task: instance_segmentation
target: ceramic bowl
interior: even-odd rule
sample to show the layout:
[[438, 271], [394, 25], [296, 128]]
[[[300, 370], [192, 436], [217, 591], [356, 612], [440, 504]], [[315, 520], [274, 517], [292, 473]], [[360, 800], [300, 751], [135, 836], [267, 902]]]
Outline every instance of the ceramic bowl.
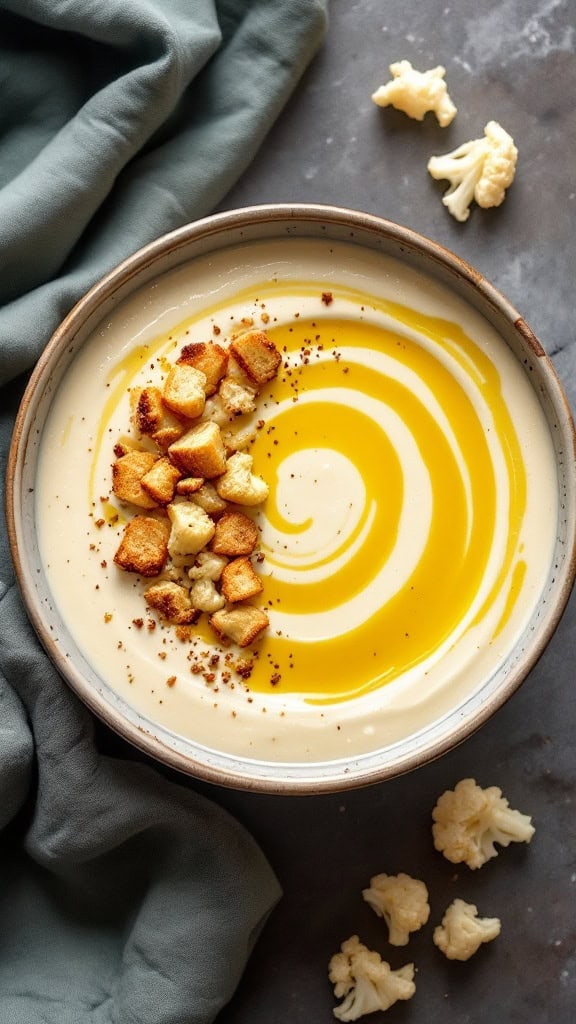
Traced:
[[[214, 783], [279, 794], [307, 794], [339, 790], [381, 781], [415, 768], [448, 751], [480, 727], [514, 693], [545, 648], [565, 607], [574, 579], [575, 511], [574, 428], [562, 389], [540, 343], [515, 309], [472, 267], [445, 249], [405, 228], [365, 214], [331, 207], [274, 205], [219, 214], [184, 227], [148, 245], [111, 272], [81, 299], [54, 334], [32, 375], [19, 412], [8, 468], [7, 511], [12, 553], [28, 614], [46, 651], [68, 685], [107, 725], [147, 754], [175, 768]], [[159, 699], [157, 714], [150, 701], [145, 709], [96, 665], [81, 636], [92, 613], [92, 584], [87, 581], [85, 597], [64, 614], [53, 584], [54, 568], [47, 563], [61, 556], [41, 544], [47, 512], [38, 495], [40, 456], [47, 423], [59, 391], [72, 373], [90, 337], [101, 337], [108, 362], [115, 359], [109, 336], [118, 327], [118, 358], [127, 359], [140, 330], [131, 327], [135, 300], [162, 322], [162, 290], [166, 275], [189, 280], [186, 315], [201, 308], [207, 297], [194, 285], [200, 260], [204, 276], [229, 252], [242, 253], [242, 247], [273, 244], [280, 253], [284, 242], [296, 240], [329, 247], [331, 254], [347, 251], [347, 283], [355, 281], [355, 256], [383, 261], [382, 268], [398, 267], [432, 282], [430, 287], [467, 305], [480, 334], [495, 332], [535, 402], [549, 439], [552, 463], [550, 497], [554, 510], [546, 568], [535, 588], [529, 614], [471, 689], [455, 686], [434, 709], [415, 710], [413, 723], [396, 733], [371, 729], [370, 716], [386, 718], [377, 693], [326, 703], [326, 732], [337, 729], [334, 705], [340, 707], [342, 722], [366, 701], [368, 710], [360, 726], [361, 742], [324, 743], [318, 728], [318, 709], [304, 702], [294, 715], [283, 715], [282, 728], [288, 754], [271, 754], [270, 742], [275, 740], [274, 702], [282, 702], [282, 687], [270, 696], [263, 736], [243, 749], [219, 739], [218, 726], [204, 736], [201, 714], [195, 736], [164, 715], [169, 693]], [[307, 734], [313, 713], [316, 730], [303, 756], [289, 738]], [[67, 559], [77, 561], [79, 574], [88, 555], [73, 545]], [[213, 289], [230, 288], [230, 274], [221, 274]], [[438, 663], [449, 672], [450, 644]], [[398, 681], [393, 680], [381, 688], [382, 694], [393, 694]], [[282, 261], [262, 272], [268, 280]], [[487, 645], [498, 648], [497, 629]], [[410, 721], [410, 707], [403, 707], [404, 722]], [[319, 293], [324, 277], [321, 269], [316, 280]], [[81, 415], [83, 409], [71, 407], [71, 416]], [[330, 283], [335, 275], [326, 267], [326, 280]], [[235, 713], [233, 703], [226, 712], [226, 720]]]

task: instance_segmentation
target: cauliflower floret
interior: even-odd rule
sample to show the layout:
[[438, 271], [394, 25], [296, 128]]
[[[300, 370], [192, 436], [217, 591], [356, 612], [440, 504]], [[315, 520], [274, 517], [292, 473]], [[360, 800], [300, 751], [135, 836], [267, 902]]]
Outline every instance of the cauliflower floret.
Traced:
[[263, 479], [253, 474], [252, 469], [253, 461], [252, 456], [246, 453], [237, 452], [227, 460], [225, 473], [216, 482], [216, 490], [221, 498], [242, 505], [253, 506], [261, 503], [267, 498], [269, 490], [267, 485]]
[[342, 1003], [333, 1010], [334, 1016], [341, 1021], [355, 1021], [364, 1015], [380, 1010], [386, 1010], [397, 1001], [410, 999], [415, 994], [414, 973], [414, 964], [408, 964], [397, 970], [393, 971], [388, 963], [382, 960], [378, 953], [370, 950], [360, 942], [358, 936], [355, 935], [341, 944], [341, 952], [334, 955], [329, 962], [329, 978], [334, 986], [335, 998], [345, 997]]
[[220, 384], [219, 393], [221, 401], [227, 413], [231, 416], [235, 416], [254, 412], [255, 408], [255, 401], [257, 393], [255, 388], [244, 385], [232, 377], [225, 377]]
[[379, 874], [371, 878], [370, 887], [362, 891], [363, 898], [370, 905], [377, 915], [384, 918], [389, 930], [389, 942], [397, 947], [408, 944], [410, 932], [419, 930], [428, 920], [430, 912], [427, 887], [422, 881], [415, 879], [404, 873], [394, 876]]
[[222, 431], [222, 437], [226, 450], [229, 455], [246, 448], [255, 437], [258, 429], [254, 423], [249, 423], [240, 428], [236, 428]]
[[214, 523], [206, 513], [196, 503], [184, 501], [168, 505], [167, 510], [172, 526], [168, 543], [168, 549], [172, 559], [178, 559], [197, 554], [213, 537], [215, 530]]
[[389, 69], [394, 79], [381, 87], [372, 95], [372, 100], [378, 105], [384, 107], [391, 105], [414, 119], [421, 121], [429, 110], [434, 112], [441, 127], [449, 125], [457, 113], [457, 108], [449, 97], [444, 77], [446, 72], [442, 65], [423, 72], [416, 71], [408, 60], [403, 60], [390, 65]]
[[501, 928], [500, 918], [479, 918], [477, 907], [456, 898], [446, 911], [441, 924], [434, 929], [433, 941], [449, 960], [467, 961], [475, 954], [482, 944], [493, 940], [500, 934]]
[[223, 569], [228, 562], [227, 558], [211, 551], [201, 551], [196, 557], [194, 565], [188, 570], [188, 575], [191, 580], [196, 580], [207, 579], [213, 581], [219, 580], [222, 574]]
[[197, 609], [212, 614], [222, 608], [226, 603], [224, 598], [218, 591], [213, 580], [206, 577], [195, 580], [190, 591], [190, 598], [193, 606]]
[[499, 206], [505, 198], [505, 191], [512, 183], [515, 173], [518, 151], [511, 136], [495, 121], [489, 121], [484, 130], [484, 138], [473, 140], [462, 145], [452, 152], [444, 155], [431, 157], [426, 167], [434, 179], [447, 179], [452, 183], [442, 199], [443, 203], [457, 220], [462, 222], [468, 220], [470, 203], [474, 198], [480, 207], [486, 208]]
[[203, 416], [204, 418], [213, 422], [222, 427], [229, 423], [231, 418], [229, 414], [224, 407], [220, 396], [217, 394], [206, 400]]
[[510, 808], [507, 799], [503, 798], [500, 788], [494, 787], [483, 789], [470, 777], [459, 782], [453, 791], [449, 789], [441, 795], [432, 813], [434, 823], [432, 829], [435, 848], [453, 863], [465, 863], [472, 869], [479, 868], [498, 853], [494, 845], [495, 841], [506, 848], [511, 842], [530, 842], [535, 830], [530, 817]]

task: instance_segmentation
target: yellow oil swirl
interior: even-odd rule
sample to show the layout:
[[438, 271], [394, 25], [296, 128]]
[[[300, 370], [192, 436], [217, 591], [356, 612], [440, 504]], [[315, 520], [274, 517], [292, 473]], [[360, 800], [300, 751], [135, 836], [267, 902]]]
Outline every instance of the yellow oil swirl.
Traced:
[[[456, 324], [348, 289], [332, 288], [339, 297], [392, 318], [398, 328], [385, 328], [359, 315], [354, 319], [322, 317], [273, 326], [268, 332], [287, 359], [305, 350], [312, 354], [296, 371], [281, 373], [262, 396], [267, 429], [260, 431], [252, 449], [256, 469], [271, 486], [264, 514], [271, 527], [289, 537], [306, 531], [311, 521], [305, 506], [297, 524], [285, 517], [277, 495], [277, 484], [287, 455], [327, 447], [341, 453], [360, 473], [366, 489], [366, 507], [355, 528], [343, 537], [327, 558], [320, 554], [305, 567], [328, 570], [322, 578], [285, 579], [277, 570], [282, 561], [281, 551], [265, 550], [271, 575], [266, 580], [264, 604], [282, 615], [303, 617], [334, 610], [371, 586], [385, 568], [395, 546], [406, 495], [402, 456], [380, 425], [362, 409], [363, 397], [368, 395], [399, 418], [413, 437], [430, 480], [433, 507], [422, 554], [412, 571], [388, 600], [383, 598], [353, 630], [341, 622], [337, 631], [311, 642], [270, 629], [258, 646], [250, 687], [270, 693], [271, 665], [280, 675], [279, 692], [296, 692], [317, 703], [349, 699], [378, 688], [425, 661], [459, 629], [477, 599], [493, 549], [501, 497], [491, 449], [478, 409], [479, 402], [490, 410], [493, 439], [502, 455], [507, 484], [506, 536], [504, 552], [490, 588], [470, 625], [486, 616], [499, 601], [502, 609], [493, 636], [502, 631], [522, 590], [526, 563], [518, 559], [520, 532], [526, 506], [526, 475], [519, 442], [504, 398], [497, 369], [480, 347]], [[182, 336], [200, 316], [188, 320], [144, 349], [139, 349], [116, 366], [96, 443], [90, 489], [94, 495], [96, 460], [112, 413], [146, 360], [165, 352], [173, 335]], [[366, 363], [365, 350], [384, 355], [425, 383], [450, 425], [451, 439], [422, 399], [405, 381]], [[317, 294], [317, 285], [269, 282], [258, 290], [259, 301], [279, 296]], [[347, 405], [329, 398], [342, 388], [359, 399]], [[234, 303], [255, 302], [253, 289], [234, 296]], [[363, 536], [368, 505], [375, 510], [367, 534]], [[218, 316], [222, 305], [201, 313], [201, 317]], [[356, 543], [352, 558], [340, 557]]]
[[[454, 632], [472, 604], [485, 573], [494, 538], [497, 506], [496, 478], [485, 431], [471, 399], [440, 358], [406, 337], [363, 322], [324, 320], [314, 326], [304, 322], [270, 332], [276, 343], [290, 352], [304, 347], [311, 336], [319, 343], [346, 349], [347, 359], [304, 366], [298, 380], [299, 396], [345, 385], [360, 395], [371, 395], [397, 412], [416, 439], [432, 482], [433, 516], [423, 557], [398, 593], [374, 611], [359, 628], [312, 643], [294, 644], [289, 638], [271, 637], [265, 641], [251, 684], [264, 689], [268, 681], [266, 651], [287, 669], [281, 683], [318, 701], [355, 696], [391, 681], [429, 656]], [[377, 503], [377, 518], [363, 548], [329, 579], [305, 585], [268, 578], [265, 591], [272, 608], [304, 615], [334, 607], [367, 586], [384, 565], [395, 542], [403, 499], [403, 480], [400, 454], [391, 449], [381, 429], [356, 409], [297, 401], [290, 411], [273, 419], [274, 434], [260, 437], [254, 449], [256, 468], [274, 485], [282, 458], [297, 447], [308, 449], [327, 444], [346, 454], [363, 475], [369, 497]], [[425, 405], [400, 382], [354, 362], [354, 348], [390, 354], [426, 382], [447, 415], [470, 476], [472, 515], [470, 519], [462, 476], [451, 445]], [[508, 437], [507, 450], [514, 447], [515, 436], [498, 388], [494, 368], [479, 360], [474, 365], [483, 388], [493, 387], [489, 397], [497, 429]], [[525, 487], [516, 487], [511, 497], [511, 523], [517, 528], [522, 517]], [[274, 401], [283, 402], [293, 391], [293, 378], [280, 377], [271, 390]], [[441, 348], [448, 328], [454, 329], [448, 340], [453, 350], [457, 328], [436, 322], [433, 335]], [[475, 355], [473, 343], [460, 334], [463, 361]], [[272, 523], [278, 518], [273, 489], [265, 512]], [[507, 576], [514, 547], [511, 541], [500, 576]], [[522, 460], [515, 459], [515, 479], [522, 475]]]

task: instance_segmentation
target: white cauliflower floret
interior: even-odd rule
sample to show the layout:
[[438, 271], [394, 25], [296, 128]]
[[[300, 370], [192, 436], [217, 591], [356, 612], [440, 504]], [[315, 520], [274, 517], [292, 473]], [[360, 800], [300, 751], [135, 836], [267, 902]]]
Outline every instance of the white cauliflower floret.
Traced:
[[229, 423], [231, 418], [229, 414], [226, 410], [219, 395], [217, 394], [207, 399], [204, 408], [203, 418], [211, 421], [222, 427]]
[[197, 554], [211, 540], [215, 530], [214, 523], [206, 513], [195, 502], [179, 502], [168, 505], [167, 511], [172, 525], [168, 545], [168, 549], [172, 558], [178, 559]]
[[457, 113], [457, 109], [449, 96], [444, 78], [446, 72], [442, 65], [423, 72], [416, 71], [408, 60], [403, 60], [390, 65], [389, 69], [394, 79], [381, 87], [372, 95], [372, 100], [378, 105], [384, 107], [391, 105], [414, 119], [421, 121], [429, 110], [434, 112], [441, 127], [449, 125]]
[[470, 959], [477, 951], [483, 943], [490, 942], [500, 934], [501, 928], [500, 918], [479, 918], [477, 907], [456, 898], [446, 911], [441, 924], [434, 930], [433, 941], [448, 959], [463, 961]]
[[498, 853], [493, 844], [498, 843], [506, 848], [511, 842], [530, 842], [535, 830], [530, 817], [510, 808], [499, 787], [480, 788], [472, 777], [460, 781], [454, 789], [443, 793], [432, 812], [434, 823], [432, 829], [435, 848], [453, 863], [465, 863], [472, 869], [479, 868]]
[[235, 416], [254, 412], [256, 407], [255, 402], [257, 393], [255, 389], [247, 386], [232, 377], [225, 377], [220, 384], [219, 393], [222, 404], [229, 416]]
[[218, 591], [213, 580], [206, 578], [200, 578], [195, 581], [192, 586], [190, 592], [190, 598], [193, 606], [197, 609], [212, 614], [222, 608], [226, 603], [224, 598]]
[[222, 437], [227, 453], [231, 455], [246, 448], [255, 437], [258, 429], [254, 423], [249, 423], [239, 429], [233, 429], [222, 431]]
[[197, 555], [194, 565], [188, 570], [188, 575], [191, 580], [195, 580], [208, 579], [212, 581], [216, 581], [220, 579], [223, 569], [227, 563], [228, 559], [211, 551], [202, 551]]
[[450, 187], [443, 197], [442, 202], [456, 219], [462, 222], [468, 220], [470, 204], [473, 198], [481, 208], [498, 207], [505, 199], [505, 191], [514, 180], [518, 151], [511, 136], [495, 121], [489, 121], [484, 130], [484, 138], [473, 140], [462, 145], [452, 152], [444, 155], [431, 157], [426, 167], [434, 179], [447, 179], [451, 182]]
[[341, 1021], [354, 1021], [367, 1014], [380, 1010], [386, 1010], [397, 1001], [410, 999], [415, 994], [414, 973], [414, 964], [408, 964], [397, 970], [393, 971], [388, 963], [382, 960], [378, 953], [370, 950], [360, 942], [358, 936], [355, 935], [341, 944], [341, 952], [334, 955], [329, 962], [329, 977], [334, 986], [334, 993], [337, 998], [345, 997], [342, 1003], [333, 1010], [334, 1016]]
[[389, 940], [392, 945], [403, 946], [408, 943], [410, 933], [419, 930], [428, 920], [430, 912], [427, 886], [421, 881], [401, 872], [396, 877], [385, 874], [379, 874], [371, 878], [370, 887], [362, 891], [363, 898], [379, 916], [384, 918], [389, 930]]
[[197, 491], [192, 494], [191, 499], [207, 513], [210, 515], [216, 515], [226, 510], [226, 502], [219, 496], [215, 486], [210, 481], [206, 481]]
[[225, 472], [216, 482], [216, 490], [221, 498], [242, 505], [253, 506], [261, 503], [267, 498], [269, 490], [267, 485], [263, 479], [253, 474], [252, 469], [253, 461], [252, 456], [246, 453], [236, 452], [227, 460]]

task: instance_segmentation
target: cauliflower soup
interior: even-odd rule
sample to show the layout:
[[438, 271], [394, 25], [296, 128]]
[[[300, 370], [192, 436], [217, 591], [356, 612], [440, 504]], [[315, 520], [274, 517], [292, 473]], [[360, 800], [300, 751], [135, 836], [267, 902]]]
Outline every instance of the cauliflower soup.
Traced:
[[[199, 257], [138, 289], [98, 326], [67, 370], [52, 404], [42, 438], [35, 495], [41, 555], [54, 600], [67, 627], [103, 683], [138, 712], [147, 724], [231, 755], [264, 761], [321, 762], [375, 751], [430, 726], [480, 690], [508, 656], [527, 625], [549, 578], [557, 529], [558, 489], [554, 452], [547, 422], [523, 367], [484, 317], [451, 291], [396, 260], [349, 243], [292, 238], [244, 244]], [[253, 647], [243, 650], [222, 644], [203, 619], [187, 637], [145, 608], [142, 578], [119, 571], [113, 560], [129, 512], [110, 492], [114, 444], [131, 433], [130, 390], [161, 382], [184, 344], [212, 339], [223, 345], [247, 323], [264, 329], [283, 356], [279, 375], [261, 390], [255, 414], [237, 419], [234, 429], [246, 432], [255, 469], [271, 489], [264, 506], [250, 511], [261, 533], [257, 568], [265, 586], [259, 602], [271, 623]]]

